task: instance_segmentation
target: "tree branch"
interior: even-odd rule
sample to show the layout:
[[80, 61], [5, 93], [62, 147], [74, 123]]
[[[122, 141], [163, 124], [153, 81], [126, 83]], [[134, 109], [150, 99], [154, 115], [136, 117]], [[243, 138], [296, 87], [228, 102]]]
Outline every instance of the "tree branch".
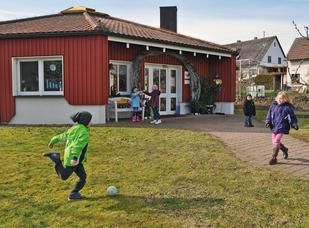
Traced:
[[304, 26], [305, 35], [301, 32], [294, 20], [292, 22], [294, 26], [294, 27], [297, 31], [301, 37], [308, 39], [309, 39], [309, 26]]

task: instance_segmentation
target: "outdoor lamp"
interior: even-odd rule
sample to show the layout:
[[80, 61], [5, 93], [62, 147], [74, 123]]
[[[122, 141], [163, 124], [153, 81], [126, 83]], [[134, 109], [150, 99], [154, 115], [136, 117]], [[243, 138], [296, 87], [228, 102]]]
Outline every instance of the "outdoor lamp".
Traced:
[[218, 75], [217, 73], [215, 76], [215, 79], [213, 80], [216, 86], [220, 87], [222, 85], [223, 81], [222, 80]]

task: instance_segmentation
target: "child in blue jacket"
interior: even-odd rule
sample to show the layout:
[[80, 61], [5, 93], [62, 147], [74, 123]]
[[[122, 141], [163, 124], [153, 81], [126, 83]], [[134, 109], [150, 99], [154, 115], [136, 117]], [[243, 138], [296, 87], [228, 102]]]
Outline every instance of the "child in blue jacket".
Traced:
[[284, 158], [287, 159], [288, 157], [288, 148], [284, 146], [281, 142], [281, 140], [284, 134], [289, 134], [290, 128], [291, 127], [297, 130], [299, 129], [297, 123], [297, 119], [294, 113], [294, 106], [290, 102], [289, 98], [286, 92], [282, 91], [277, 94], [277, 96], [275, 100], [270, 107], [266, 119], [266, 127], [270, 127], [272, 132], [272, 136], [273, 152], [271, 160], [269, 162], [270, 165], [273, 165], [277, 163], [277, 156], [280, 149], [283, 151]]
[[132, 122], [135, 122], [140, 120], [138, 114], [140, 110], [141, 101], [141, 97], [140, 96], [142, 92], [138, 90], [138, 88], [137, 87], [133, 87], [132, 90], [131, 99], [132, 113], [133, 111], [132, 116]]

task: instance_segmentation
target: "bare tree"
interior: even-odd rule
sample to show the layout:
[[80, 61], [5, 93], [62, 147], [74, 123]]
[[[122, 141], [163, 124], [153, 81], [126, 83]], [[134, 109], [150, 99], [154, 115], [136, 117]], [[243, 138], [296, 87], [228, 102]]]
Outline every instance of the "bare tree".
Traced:
[[295, 28], [301, 37], [305, 38], [309, 40], [309, 26], [304, 26], [304, 29], [305, 33], [304, 35], [298, 27], [294, 20], [293, 19], [293, 24]]
[[[288, 75], [290, 76], [292, 83], [297, 83], [305, 86], [309, 86], [309, 82], [304, 80], [302, 77], [297, 78], [297, 75], [298, 71], [304, 62], [305, 60], [305, 58], [301, 58], [299, 63], [293, 75], [292, 73], [291, 75], [289, 67], [287, 67]], [[292, 22], [296, 31], [298, 32], [301, 37], [309, 41], [309, 26], [304, 26], [304, 31], [302, 32], [299, 28], [295, 21], [293, 20]]]

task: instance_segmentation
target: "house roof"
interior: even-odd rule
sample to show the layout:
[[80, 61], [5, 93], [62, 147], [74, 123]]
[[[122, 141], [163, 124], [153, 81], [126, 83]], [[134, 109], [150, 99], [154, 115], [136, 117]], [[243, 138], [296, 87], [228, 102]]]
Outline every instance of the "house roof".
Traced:
[[262, 61], [263, 58], [268, 50], [274, 39], [277, 39], [278, 43], [279, 44], [283, 54], [285, 54], [284, 53], [278, 40], [276, 36], [270, 36], [272, 37], [267, 37], [258, 39], [256, 38], [252, 40], [244, 41], [238, 41], [238, 42], [225, 45], [223, 46], [231, 48], [238, 52], [239, 54], [238, 58], [241, 59], [248, 59], [253, 60], [258, 62]]
[[113, 17], [107, 14], [97, 12], [93, 9], [82, 7], [71, 7], [58, 14], [7, 21], [0, 22], [0, 39], [7, 38], [32, 37], [60, 35], [89, 34], [103, 34], [136, 40], [147, 41], [196, 48], [203, 50], [211, 50], [226, 53], [233, 54], [234, 51], [224, 46], [191, 37], [170, 31], [149, 26]]
[[288, 60], [298, 60], [309, 59], [309, 39], [301, 37], [300, 38], [296, 38], [293, 43], [289, 51], [287, 56]]

